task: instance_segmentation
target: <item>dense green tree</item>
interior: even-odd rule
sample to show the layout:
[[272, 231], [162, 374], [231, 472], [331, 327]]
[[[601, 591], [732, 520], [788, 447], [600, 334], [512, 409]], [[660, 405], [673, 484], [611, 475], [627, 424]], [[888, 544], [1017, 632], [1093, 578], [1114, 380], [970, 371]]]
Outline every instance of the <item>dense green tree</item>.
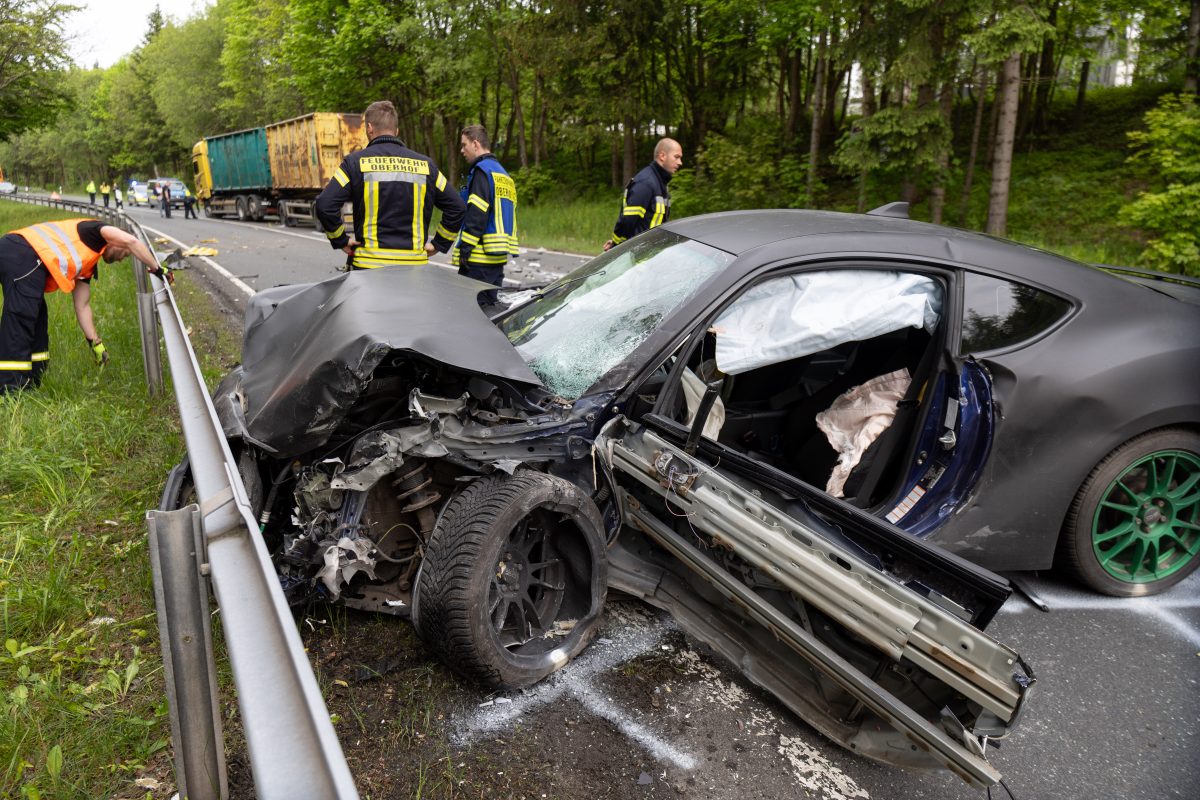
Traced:
[[69, 106], [70, 96], [64, 89], [62, 78], [69, 64], [67, 41], [62, 29], [62, 21], [73, 7], [64, 3], [21, 0], [0, 0], [0, 140], [5, 140], [18, 133], [44, 124], [54, 119]]
[[1145, 115], [1146, 129], [1128, 134], [1135, 151], [1131, 159], [1150, 163], [1159, 177], [1158, 190], [1141, 193], [1136, 201], [1126, 206], [1120, 215], [1124, 221], [1151, 231], [1154, 235], [1143, 255], [1144, 262], [1158, 269], [1200, 276], [1200, 106], [1194, 94], [1164, 96], [1156, 108]]

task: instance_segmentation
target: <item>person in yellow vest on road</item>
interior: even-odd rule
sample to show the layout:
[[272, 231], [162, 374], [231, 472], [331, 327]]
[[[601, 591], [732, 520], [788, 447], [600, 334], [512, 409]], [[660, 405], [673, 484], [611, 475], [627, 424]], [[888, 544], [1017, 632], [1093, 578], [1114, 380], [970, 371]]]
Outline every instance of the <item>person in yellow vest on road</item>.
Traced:
[[114, 263], [132, 255], [142, 262], [152, 274], [166, 275], [149, 249], [132, 234], [94, 219], [71, 219], [45, 222], [12, 231], [0, 240], [0, 289], [3, 293], [3, 305], [0, 311], [0, 394], [38, 385], [49, 363], [48, 311], [44, 295], [59, 290], [72, 294], [75, 316], [98, 366], [106, 364], [110, 357], [95, 326], [90, 303], [90, 280], [96, 276], [98, 262]]
[[109, 208], [111, 188], [110, 184], [106, 180], [100, 184], [100, 191], [102, 198], [104, 207]]
[[95, 204], [96, 196], [96, 185], [94, 180], [89, 180], [87, 185], [86, 190], [90, 197], [90, 202], [93, 206]]

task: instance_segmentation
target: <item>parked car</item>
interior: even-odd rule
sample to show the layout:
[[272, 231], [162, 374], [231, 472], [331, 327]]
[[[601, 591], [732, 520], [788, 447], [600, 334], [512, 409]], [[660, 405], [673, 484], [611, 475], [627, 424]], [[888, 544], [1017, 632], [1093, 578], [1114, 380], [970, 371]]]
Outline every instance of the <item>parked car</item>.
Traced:
[[0, 194], [14, 194], [18, 191], [16, 185], [8, 181], [0, 182]]
[[148, 185], [145, 182], [131, 181], [127, 191], [127, 202], [135, 206], [150, 205], [150, 197]]
[[[1102, 591], [1129, 594], [1157, 591], [1195, 569], [1200, 542], [1200, 377], [1200, 288], [1158, 279], [1129, 279], [990, 237], [890, 217], [803, 211], [729, 212], [680, 220], [636, 237], [489, 320], [475, 304], [482, 285], [440, 270], [365, 271], [261, 292], [248, 303], [242, 365], [223, 379], [213, 397], [286, 594], [294, 605], [330, 600], [411, 619], [428, 646], [464, 675], [496, 687], [526, 686], [570, 661], [593, 637], [609, 587], [669, 610], [683, 629], [706, 642], [830, 738], [862, 755], [903, 767], [948, 769], [974, 785], [997, 781], [983, 744], [1014, 729], [1032, 688], [1033, 672], [1015, 651], [983, 633], [1009, 592], [1008, 582], [986, 570], [1048, 568], [1058, 549], [1078, 575]], [[164, 508], [187, 501], [186, 468], [180, 466], [165, 492]]]
[[161, 208], [160, 197], [162, 186], [169, 186], [170, 190], [172, 208], [183, 208], [186, 188], [182, 181], [171, 178], [156, 178], [148, 181], [149, 205], [153, 208]]

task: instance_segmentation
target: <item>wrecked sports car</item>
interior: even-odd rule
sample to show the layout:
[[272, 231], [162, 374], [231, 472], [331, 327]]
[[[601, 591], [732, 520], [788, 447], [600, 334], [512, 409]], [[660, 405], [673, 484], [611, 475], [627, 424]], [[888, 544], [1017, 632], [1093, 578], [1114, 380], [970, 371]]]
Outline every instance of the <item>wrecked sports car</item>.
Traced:
[[[973, 562], [1004, 568], [1047, 567], [1069, 515], [1082, 516], [1079, 496], [1102, 487], [1096, 517], [1115, 510], [1159, 530], [1159, 560], [1181, 573], [1196, 561], [1197, 394], [1180, 379], [1138, 410], [1095, 394], [1074, 354], [1052, 355], [1056, 340], [1108, 349], [1106, 368], [1127, 369], [1134, 386], [1164, 362], [1129, 367], [1089, 324], [1089, 314], [1149, 315], [1139, 330], [1171, 364], [1196, 363], [1197, 332], [1163, 310], [1182, 300], [1045, 254], [972, 234], [885, 217], [782, 211], [729, 213], [674, 222], [631, 240], [488, 320], [475, 303], [481, 285], [438, 269], [368, 271], [262, 292], [248, 306], [242, 365], [223, 380], [213, 397], [284, 588], [293, 605], [324, 599], [411, 619], [425, 642], [459, 672], [491, 686], [527, 686], [569, 662], [593, 637], [609, 588], [660, 606], [826, 735], [851, 750], [892, 765], [949, 770], [975, 785], [996, 783], [985, 745], [1013, 729], [1030, 696], [1034, 674], [1016, 652], [983, 632], [1010, 592], [1007, 582]], [[1119, 493], [1156, 492], [1156, 519], [1119, 501]], [[1075, 407], [1065, 403], [1072, 382], [1081, 390]]]

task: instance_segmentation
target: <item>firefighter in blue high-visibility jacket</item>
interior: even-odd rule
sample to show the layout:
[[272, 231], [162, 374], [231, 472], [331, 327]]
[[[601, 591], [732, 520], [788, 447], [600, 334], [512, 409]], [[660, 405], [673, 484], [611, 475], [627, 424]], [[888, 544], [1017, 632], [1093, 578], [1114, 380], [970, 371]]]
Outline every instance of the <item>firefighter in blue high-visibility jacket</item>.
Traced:
[[[463, 129], [460, 135], [460, 151], [469, 166], [466, 184], [459, 194], [468, 207], [452, 251], [452, 264], [459, 268], [459, 274], [502, 287], [504, 268], [510, 257], [519, 253], [516, 229], [516, 209], [517, 199], [515, 183], [490, 150], [490, 139], [482, 125], [471, 125]], [[498, 291], [492, 290], [479, 293], [478, 300], [481, 306], [498, 303]]]
[[623, 198], [623, 205], [611, 238], [604, 245], [605, 251], [633, 237], [668, 221], [670, 213], [670, 197], [668, 185], [673, 175], [682, 165], [682, 149], [678, 142], [669, 138], [663, 138], [656, 144], [652, 163], [637, 173], [626, 186]]
[[[328, 184], [315, 201], [315, 214], [332, 247], [343, 250], [351, 257], [351, 269], [368, 269], [398, 265], [418, 266], [428, 263], [428, 256], [436, 251], [445, 252], [451, 245], [465, 213], [463, 203], [431, 158], [410, 149], [397, 137], [398, 117], [395, 107], [389, 100], [370, 104], [363, 115], [368, 137], [368, 147], [346, 156]], [[348, 201], [353, 203], [353, 235], [347, 232], [342, 217], [343, 204]], [[429, 238], [434, 205], [442, 211], [441, 223]]]

